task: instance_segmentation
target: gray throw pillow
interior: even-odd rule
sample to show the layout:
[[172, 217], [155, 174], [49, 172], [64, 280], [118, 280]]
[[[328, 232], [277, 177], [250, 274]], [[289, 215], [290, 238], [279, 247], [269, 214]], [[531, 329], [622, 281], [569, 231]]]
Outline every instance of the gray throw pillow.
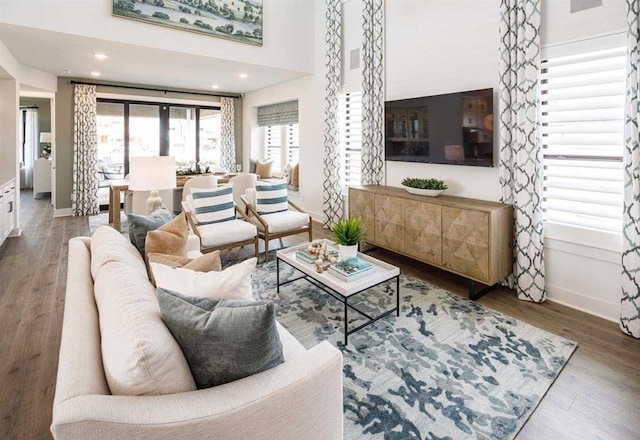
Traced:
[[180, 346], [188, 363], [198, 389], [208, 388], [226, 383], [267, 370], [284, 362], [283, 350], [276, 325], [274, 304], [270, 301], [253, 301], [190, 297], [158, 287], [157, 292], [163, 320]]
[[138, 249], [144, 259], [145, 251], [145, 243], [147, 232], [154, 230], [168, 222], [173, 218], [170, 212], [164, 208], [156, 209], [151, 215], [127, 214], [128, 221], [130, 242]]

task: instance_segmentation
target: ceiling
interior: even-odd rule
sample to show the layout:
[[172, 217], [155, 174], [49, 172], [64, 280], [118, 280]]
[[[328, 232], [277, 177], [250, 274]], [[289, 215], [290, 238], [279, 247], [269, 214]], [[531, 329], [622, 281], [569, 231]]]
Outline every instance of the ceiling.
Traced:
[[[167, 88], [179, 88], [214, 92], [211, 85], [218, 84], [217, 92], [242, 93], [267, 87], [304, 76], [309, 73], [233, 61], [217, 58], [151, 48], [31, 28], [7, 24], [0, 24], [0, 40], [9, 50], [19, 63], [59, 76], [69, 76], [96, 80], [132, 83]], [[103, 61], [95, 60], [94, 53], [105, 53], [110, 57]], [[102, 73], [99, 77], [90, 76], [93, 70]], [[247, 73], [247, 78], [239, 78], [240, 73]]]

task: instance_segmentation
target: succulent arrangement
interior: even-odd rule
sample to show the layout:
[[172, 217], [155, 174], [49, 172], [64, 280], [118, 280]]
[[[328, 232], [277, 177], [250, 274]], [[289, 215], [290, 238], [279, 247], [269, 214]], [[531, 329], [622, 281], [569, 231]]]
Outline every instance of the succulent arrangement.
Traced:
[[420, 178], [405, 178], [401, 183], [403, 186], [420, 189], [429, 190], [445, 190], [449, 188], [444, 181], [433, 178], [424, 179]]
[[332, 230], [333, 236], [337, 244], [348, 246], [355, 245], [364, 242], [364, 228], [362, 220], [360, 217], [351, 217], [346, 219], [342, 219], [333, 224]]

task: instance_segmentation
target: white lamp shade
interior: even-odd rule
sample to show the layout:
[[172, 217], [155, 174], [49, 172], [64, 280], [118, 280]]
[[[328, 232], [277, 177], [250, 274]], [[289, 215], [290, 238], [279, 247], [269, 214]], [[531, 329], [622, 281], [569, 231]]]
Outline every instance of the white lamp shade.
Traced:
[[131, 157], [129, 165], [129, 178], [128, 189], [134, 191], [155, 191], [169, 189], [176, 187], [176, 165], [174, 157], [164, 156], [158, 157]]
[[41, 132], [40, 135], [40, 143], [51, 143], [52, 141], [52, 137], [50, 132]]

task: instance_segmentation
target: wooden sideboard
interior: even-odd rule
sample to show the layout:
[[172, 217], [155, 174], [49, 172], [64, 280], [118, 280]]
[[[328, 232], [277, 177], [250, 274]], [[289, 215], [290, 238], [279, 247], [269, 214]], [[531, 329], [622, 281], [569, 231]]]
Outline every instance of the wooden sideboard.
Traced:
[[475, 280], [490, 287], [512, 273], [513, 210], [512, 205], [452, 196], [427, 197], [410, 194], [405, 189], [378, 185], [366, 185], [349, 188], [349, 216], [361, 216], [365, 227], [367, 242], [463, 276], [470, 280], [469, 297], [477, 300], [487, 289], [477, 292], [475, 288]]

